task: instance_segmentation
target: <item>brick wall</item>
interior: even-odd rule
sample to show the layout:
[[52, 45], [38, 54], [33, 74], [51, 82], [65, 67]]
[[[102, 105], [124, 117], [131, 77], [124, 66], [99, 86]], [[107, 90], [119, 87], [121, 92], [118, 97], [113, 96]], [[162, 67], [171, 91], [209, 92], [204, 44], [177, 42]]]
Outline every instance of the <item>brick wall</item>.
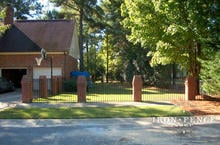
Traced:
[[[32, 76], [33, 76], [33, 67], [36, 67], [37, 65], [35, 58], [37, 57], [41, 57], [41, 55], [39, 54], [16, 54], [12, 55], [1, 55], [0, 58], [0, 68], [3, 69], [11, 69], [26, 68], [27, 70], [27, 75]], [[50, 55], [50, 54], [46, 56], [48, 57], [52, 57], [53, 59], [53, 67], [61, 67], [62, 69], [62, 74], [63, 78], [68, 79], [70, 78], [70, 72], [74, 70], [77, 70], [77, 60], [73, 59], [71, 56], [62, 54], [56, 54]], [[38, 67], [50, 67], [50, 61], [43, 60], [41, 63], [42, 64]]]

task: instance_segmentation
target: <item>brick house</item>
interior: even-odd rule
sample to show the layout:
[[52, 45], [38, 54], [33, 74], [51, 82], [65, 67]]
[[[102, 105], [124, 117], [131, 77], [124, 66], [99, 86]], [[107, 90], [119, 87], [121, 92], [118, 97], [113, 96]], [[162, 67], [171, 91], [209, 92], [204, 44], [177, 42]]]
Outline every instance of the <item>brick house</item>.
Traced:
[[[30, 76], [35, 80], [39, 79], [39, 76], [46, 75], [49, 80], [51, 77], [51, 71], [53, 75], [60, 75], [64, 79], [70, 79], [70, 72], [74, 70], [78, 70], [79, 49], [78, 42], [76, 24], [75, 20], [33, 20], [13, 21], [13, 9], [8, 6], [8, 10], [6, 12], [6, 16], [4, 24], [11, 24], [10, 28], [8, 29], [0, 40], [0, 75], [7, 78], [11, 80], [15, 83], [16, 87], [20, 87], [20, 83], [22, 76], [26, 74]], [[42, 48], [46, 50], [47, 54], [47, 59], [42, 60], [40, 66], [37, 65], [36, 58], [41, 58], [41, 50]], [[35, 83], [34, 88], [39, 87]]]

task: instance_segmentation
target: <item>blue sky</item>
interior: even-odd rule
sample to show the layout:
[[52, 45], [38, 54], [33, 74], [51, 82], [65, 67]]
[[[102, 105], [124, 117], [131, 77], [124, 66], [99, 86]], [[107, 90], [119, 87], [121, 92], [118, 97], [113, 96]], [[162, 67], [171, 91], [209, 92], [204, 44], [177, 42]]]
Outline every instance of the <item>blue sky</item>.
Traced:
[[[60, 9], [58, 7], [54, 7], [54, 5], [53, 4], [48, 1], [50, 0], [38, 0], [40, 3], [44, 5], [44, 8], [42, 10], [43, 13], [45, 13], [50, 10], [56, 9]], [[28, 19], [38, 19], [39, 16], [29, 17], [28, 15]]]
[[50, 3], [49, 0], [37, 0], [40, 2], [45, 6], [44, 10], [46, 11], [51, 10], [54, 8], [53, 4]]

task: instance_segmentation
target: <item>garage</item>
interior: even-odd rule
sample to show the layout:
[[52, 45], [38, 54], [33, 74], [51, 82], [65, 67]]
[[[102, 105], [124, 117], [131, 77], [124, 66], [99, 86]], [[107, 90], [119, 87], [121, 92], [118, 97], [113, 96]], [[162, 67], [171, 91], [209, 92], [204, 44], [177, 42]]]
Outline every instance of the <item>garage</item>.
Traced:
[[[42, 76], [46, 76], [48, 80], [48, 89], [50, 89], [50, 84], [51, 72], [51, 68], [49, 67], [34, 67], [33, 70], [33, 79], [34, 81], [33, 86], [34, 90], [38, 90], [39, 88], [39, 77]], [[62, 68], [60, 67], [53, 67], [52, 70], [53, 76], [62, 76]]]
[[22, 76], [27, 74], [27, 69], [2, 69], [1, 72], [1, 76], [7, 79], [12, 81], [14, 84], [16, 88], [21, 88], [21, 82]]

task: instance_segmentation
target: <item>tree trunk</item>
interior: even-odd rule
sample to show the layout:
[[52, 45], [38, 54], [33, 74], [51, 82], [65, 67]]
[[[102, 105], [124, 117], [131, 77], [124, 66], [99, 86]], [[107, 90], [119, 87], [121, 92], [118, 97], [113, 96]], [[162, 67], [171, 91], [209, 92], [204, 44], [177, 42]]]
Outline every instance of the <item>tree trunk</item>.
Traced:
[[89, 40], [88, 39], [90, 38], [87, 38], [86, 41], [86, 53], [87, 55], [86, 58], [87, 56], [86, 61], [87, 59], [86, 63], [86, 67], [89, 72]]
[[192, 40], [189, 45], [189, 64], [188, 77], [186, 78], [185, 87], [185, 91], [186, 99], [189, 100], [195, 100], [196, 96], [199, 95], [199, 77], [200, 69], [199, 64], [197, 60], [197, 56], [199, 51], [200, 51], [197, 45], [195, 46], [193, 46], [194, 42]]
[[106, 53], [107, 56], [106, 57], [107, 64], [106, 77], [106, 83], [110, 82], [109, 81], [109, 52], [108, 48], [109, 50], [108, 45], [108, 32], [107, 34], [107, 38], [106, 39], [107, 43], [106, 50], [107, 48]]
[[83, 60], [84, 62], [83, 57], [83, 8], [84, 0], [82, 0], [82, 4], [80, 8], [80, 27], [79, 25], [80, 29], [79, 40], [80, 56], [80, 71], [83, 71], [84, 69], [84, 64]]
[[[196, 68], [198, 76], [197, 83], [198, 87], [197, 90], [197, 94], [200, 94], [200, 78], [199, 77], [201, 66], [200, 62], [197, 61], [197, 67], [196, 65], [197, 70]], [[197, 47], [196, 45], [197, 50], [196, 54], [198, 58], [199, 57], [201, 56], [201, 45], [198, 41], [197, 43]]]

